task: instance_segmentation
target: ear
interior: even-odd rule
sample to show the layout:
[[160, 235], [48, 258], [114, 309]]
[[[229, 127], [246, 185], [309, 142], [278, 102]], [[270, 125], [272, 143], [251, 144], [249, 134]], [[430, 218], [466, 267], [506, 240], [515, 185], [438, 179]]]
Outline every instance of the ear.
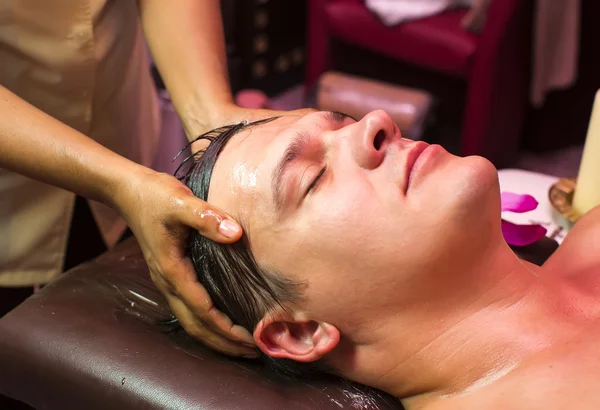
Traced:
[[289, 317], [267, 314], [258, 324], [254, 332], [254, 341], [263, 353], [274, 358], [285, 358], [300, 362], [312, 362], [318, 360], [336, 347], [339, 342], [340, 334], [336, 327], [325, 322], [307, 321], [299, 321]]

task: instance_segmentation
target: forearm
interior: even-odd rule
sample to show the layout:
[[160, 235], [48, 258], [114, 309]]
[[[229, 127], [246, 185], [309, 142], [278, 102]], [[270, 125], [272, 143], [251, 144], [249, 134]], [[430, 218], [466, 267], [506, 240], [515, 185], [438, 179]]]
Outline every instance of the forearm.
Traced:
[[32, 106], [5, 88], [0, 85], [0, 166], [22, 174], [34, 179], [51, 184], [115, 207], [117, 193], [123, 188], [123, 176], [142, 171], [143, 167], [118, 155], [80, 133]]
[[174, 106], [180, 117], [189, 138], [196, 136], [217, 124], [221, 108], [229, 106], [233, 104], [229, 83], [220, 5], [218, 0], [173, 0], [169, 2], [162, 0], [138, 0], [142, 23], [147, 40], [155, 62], [168, 90]]

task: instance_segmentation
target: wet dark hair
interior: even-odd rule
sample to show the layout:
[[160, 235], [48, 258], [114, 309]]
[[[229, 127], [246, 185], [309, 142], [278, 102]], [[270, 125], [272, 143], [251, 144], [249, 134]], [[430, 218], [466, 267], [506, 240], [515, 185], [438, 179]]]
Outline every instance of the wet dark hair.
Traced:
[[[275, 307], [286, 309], [286, 303], [292, 304], [301, 300], [305, 284], [288, 279], [272, 270], [265, 269], [256, 262], [251, 251], [249, 241], [246, 234], [235, 244], [221, 244], [208, 239], [194, 230], [189, 237], [189, 254], [200, 282], [206, 289], [216, 307], [230, 318], [234, 323], [243, 327], [252, 333], [260, 320]], [[183, 161], [174, 175], [188, 186], [196, 197], [206, 201], [208, 196], [212, 172], [219, 154], [234, 135], [251, 127], [271, 121], [278, 117], [252, 122], [245, 122], [215, 129], [200, 136], [191, 143], [205, 139], [210, 143], [205, 150], [194, 153]], [[261, 353], [261, 357], [266, 366], [281, 375], [293, 378], [313, 378], [332, 371], [319, 361], [312, 363], [301, 363], [285, 359], [275, 359]], [[243, 227], [245, 221], [239, 221]]]

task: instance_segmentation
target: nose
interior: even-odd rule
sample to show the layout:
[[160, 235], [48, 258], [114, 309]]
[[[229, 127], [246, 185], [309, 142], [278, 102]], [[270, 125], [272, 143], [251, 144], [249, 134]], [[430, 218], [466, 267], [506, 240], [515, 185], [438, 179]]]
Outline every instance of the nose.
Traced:
[[352, 143], [352, 149], [354, 157], [358, 165], [365, 169], [373, 169], [378, 167], [384, 159], [386, 149], [390, 141], [399, 131], [389, 114], [382, 110], [373, 111], [366, 115], [359, 121], [356, 134], [354, 136]]

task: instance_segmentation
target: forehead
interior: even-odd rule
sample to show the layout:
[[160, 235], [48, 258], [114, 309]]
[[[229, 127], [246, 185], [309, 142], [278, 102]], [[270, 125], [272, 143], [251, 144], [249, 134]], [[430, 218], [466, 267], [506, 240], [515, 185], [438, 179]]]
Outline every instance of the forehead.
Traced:
[[271, 191], [270, 186], [271, 174], [289, 141], [292, 130], [299, 130], [306, 126], [309, 121], [310, 114], [284, 116], [269, 122], [247, 128], [232, 137], [221, 152], [216, 162], [212, 173], [208, 199], [209, 203], [220, 208], [243, 223], [260, 212], [264, 216], [272, 211]]

